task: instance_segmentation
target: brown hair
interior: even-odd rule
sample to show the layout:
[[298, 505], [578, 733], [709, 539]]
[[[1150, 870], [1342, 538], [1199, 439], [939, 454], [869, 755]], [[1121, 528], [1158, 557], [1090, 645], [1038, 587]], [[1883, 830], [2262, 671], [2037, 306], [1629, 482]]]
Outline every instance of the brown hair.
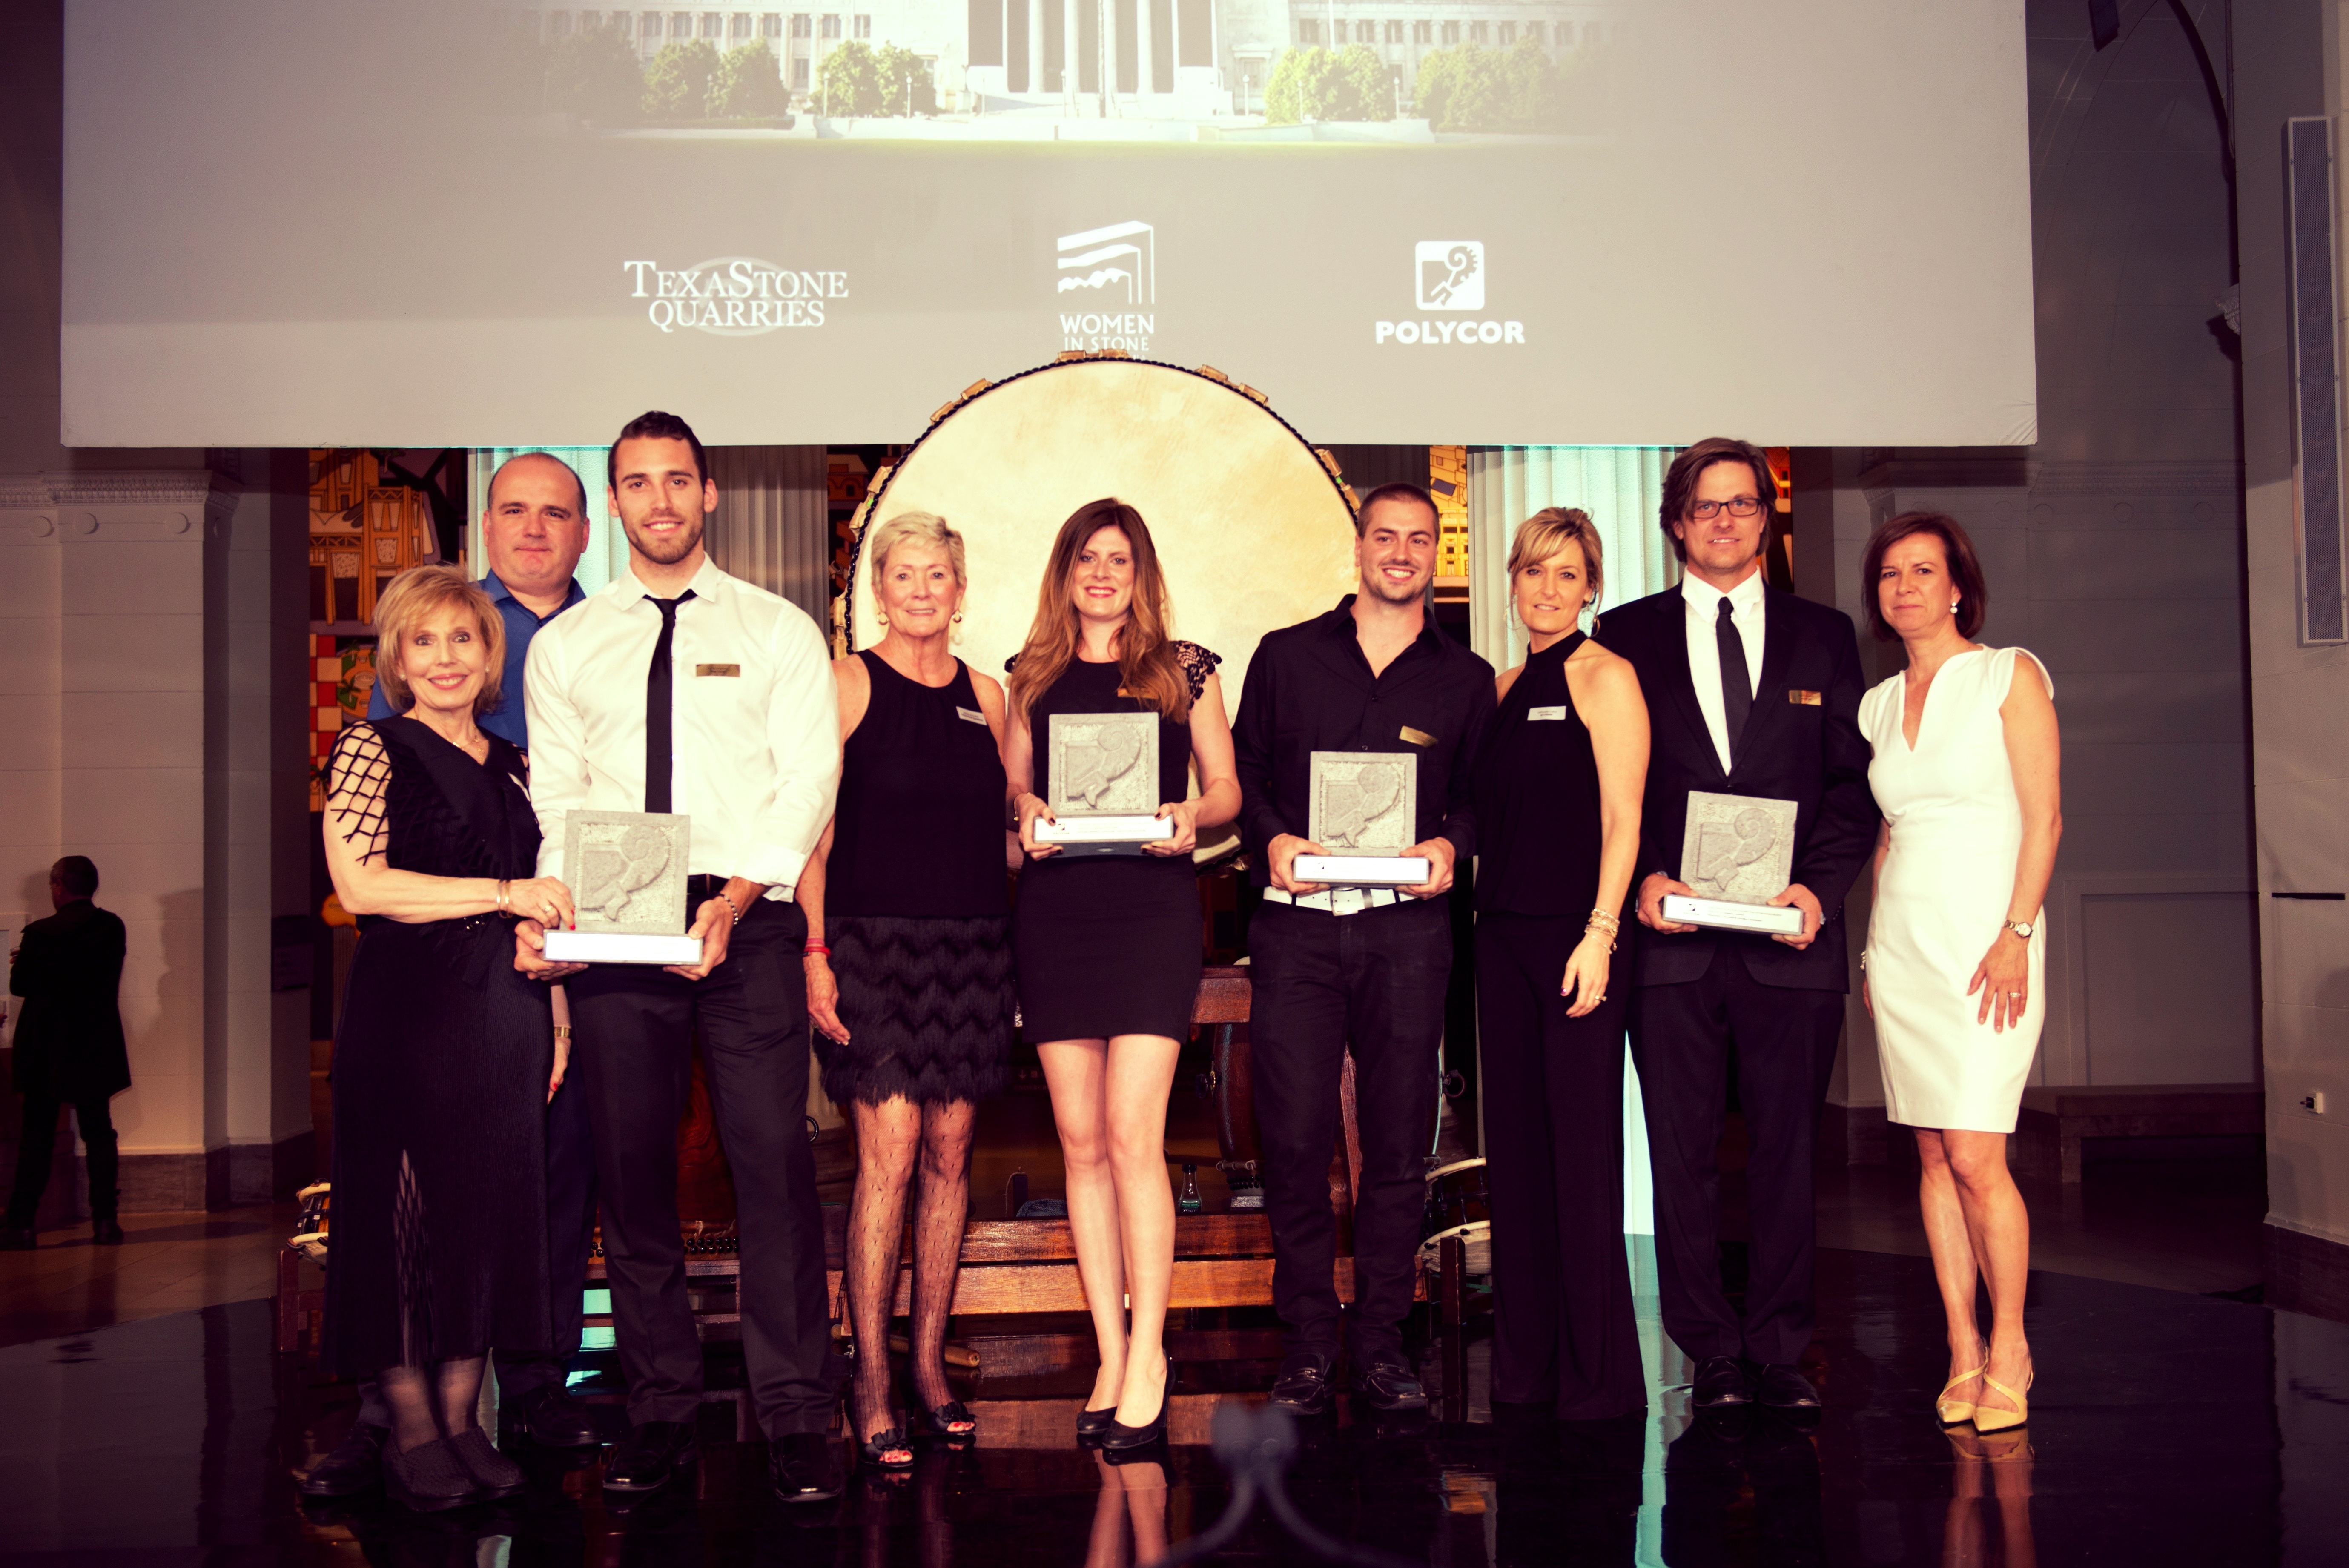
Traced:
[[415, 700], [404, 676], [399, 650], [420, 622], [445, 607], [457, 606], [472, 611], [488, 650], [483, 685], [473, 704], [475, 716], [495, 711], [502, 698], [505, 635], [502, 616], [486, 593], [453, 564], [416, 566], [399, 573], [377, 599], [375, 623], [378, 635], [378, 680], [386, 687], [394, 708], [404, 713]]
[[1433, 523], [1440, 528], [1441, 511], [1428, 490], [1422, 486], [1406, 481], [1395, 481], [1379, 486], [1362, 498], [1354, 513], [1353, 522], [1358, 538], [1362, 536], [1371, 508], [1380, 501], [1407, 501], [1426, 508]]
[[1931, 534], [1940, 541], [1950, 579], [1959, 596], [1955, 624], [1961, 635], [1971, 641], [1985, 622], [1987, 608], [1987, 583], [1971, 541], [1963, 527], [1949, 515], [1930, 511], [1911, 511], [1889, 519], [1876, 529], [1865, 547], [1861, 575], [1866, 598], [1865, 612], [1869, 629], [1878, 640], [1889, 643], [1899, 635], [1882, 614], [1879, 579], [1885, 556], [1895, 542], [1920, 534]]
[[607, 485], [616, 490], [616, 453], [618, 445], [631, 438], [683, 439], [692, 451], [697, 478], [705, 482], [709, 479], [703, 445], [688, 424], [680, 418], [663, 411], [652, 410], [640, 415], [627, 423], [607, 449]]
[[1723, 462], [1738, 462], [1749, 466], [1764, 511], [1764, 547], [1767, 548], [1777, 493], [1775, 479], [1764, 453], [1755, 445], [1733, 438], [1709, 438], [1682, 449], [1674, 459], [1664, 478], [1660, 508], [1660, 523], [1678, 560], [1686, 562], [1685, 543], [1674, 531], [1674, 525], [1686, 522], [1698, 479], [1705, 469]]
[[1589, 591], [1587, 607], [1595, 610], [1604, 585], [1603, 546], [1590, 517], [1582, 510], [1553, 507], [1544, 509], [1524, 521], [1516, 531], [1506, 570], [1513, 584], [1516, 573], [1525, 567], [1548, 560], [1570, 542], [1580, 546]]
[[1023, 647], [1011, 666], [1009, 695], [1012, 710], [1025, 717], [1034, 700], [1056, 682], [1075, 658], [1082, 636], [1070, 589], [1081, 553], [1093, 536], [1103, 529], [1115, 528], [1125, 533], [1133, 552], [1134, 581], [1127, 620], [1115, 637], [1123, 692], [1139, 698], [1169, 720], [1181, 722], [1189, 715], [1189, 692], [1169, 637], [1171, 615], [1164, 582], [1147, 525], [1136, 509], [1112, 497], [1082, 505], [1063, 522], [1054, 542], [1040, 592], [1038, 613]]

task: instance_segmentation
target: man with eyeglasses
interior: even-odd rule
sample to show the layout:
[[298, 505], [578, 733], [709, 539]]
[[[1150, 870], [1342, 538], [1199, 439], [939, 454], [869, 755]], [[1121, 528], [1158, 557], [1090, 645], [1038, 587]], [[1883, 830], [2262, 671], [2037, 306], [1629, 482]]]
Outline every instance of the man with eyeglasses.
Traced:
[[[1640, 924], [1630, 1028], [1651, 1149], [1662, 1316], [1667, 1332], [1696, 1365], [1692, 1401], [1703, 1409], [1759, 1402], [1784, 1409], [1816, 1410], [1820, 1398], [1796, 1366], [1814, 1328], [1813, 1151], [1816, 1117], [1835, 1057], [1847, 984], [1842, 901], [1874, 846], [1878, 818], [1866, 779], [1870, 752], [1856, 719], [1863, 682], [1852, 624], [1842, 612], [1765, 587], [1762, 567], [1776, 492], [1763, 452], [1747, 442], [1715, 437], [1682, 450], [1665, 478], [1659, 520], [1684, 569], [1680, 585], [1606, 614], [1599, 640], [1633, 663], [1651, 712], [1651, 741], [1637, 872]], [[1772, 902], [1802, 910], [1799, 934], [1768, 936], [1688, 925], [1664, 918], [1663, 897], [1695, 892], [1679, 879], [1690, 792], [1695, 790], [1794, 801], [1798, 806], [1791, 884]], [[1732, 1059], [1748, 1140], [1748, 1274], [1742, 1312], [1727, 1299], [1719, 1259], [1719, 1146]]]

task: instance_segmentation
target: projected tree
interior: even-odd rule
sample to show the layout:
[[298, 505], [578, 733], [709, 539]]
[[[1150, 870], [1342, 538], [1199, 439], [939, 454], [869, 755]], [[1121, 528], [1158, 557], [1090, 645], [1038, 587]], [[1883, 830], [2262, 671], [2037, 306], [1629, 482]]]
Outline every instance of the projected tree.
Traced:
[[901, 117], [935, 112], [936, 98], [927, 65], [909, 50], [889, 43], [875, 50], [861, 40], [843, 41], [825, 57], [811, 99], [818, 113], [833, 118]]
[[1394, 95], [1387, 69], [1371, 47], [1357, 44], [1340, 51], [1315, 47], [1287, 50], [1276, 63], [1265, 90], [1265, 111], [1268, 124], [1295, 124], [1309, 121], [1388, 121], [1394, 117]]
[[610, 127], [635, 125], [642, 117], [645, 80], [634, 45], [612, 27], [590, 26], [564, 38], [556, 45], [547, 69], [545, 102], [549, 110], [574, 114], [594, 125]]
[[787, 112], [789, 93], [781, 79], [780, 63], [763, 43], [751, 43], [729, 51], [722, 58], [709, 88], [709, 111], [712, 119], [778, 118]]
[[698, 39], [667, 42], [646, 70], [643, 103], [646, 118], [656, 120], [688, 120], [705, 118], [711, 83], [720, 66], [719, 52], [709, 40]]
[[1537, 45], [1524, 39], [1506, 50], [1487, 49], [1473, 45], [1431, 52], [1420, 61], [1416, 84], [1416, 110], [1439, 130], [1526, 132], [1558, 129], [1566, 106], [1565, 74]]

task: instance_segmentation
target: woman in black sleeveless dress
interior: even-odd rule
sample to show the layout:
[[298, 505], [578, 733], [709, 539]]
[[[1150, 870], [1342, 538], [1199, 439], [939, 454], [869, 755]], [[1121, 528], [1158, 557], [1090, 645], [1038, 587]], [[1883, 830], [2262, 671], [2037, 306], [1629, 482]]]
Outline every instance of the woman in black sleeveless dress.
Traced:
[[[1187, 1037], [1202, 964], [1201, 914], [1191, 858], [1198, 830], [1231, 821], [1240, 806], [1232, 741], [1212, 652], [1169, 639], [1166, 593], [1146, 523], [1132, 507], [1108, 499], [1081, 507], [1060, 530], [1044, 578], [1037, 619], [1012, 669], [1005, 758], [1026, 855], [1014, 923], [1023, 1036], [1038, 1043], [1062, 1146], [1071, 1232], [1100, 1347], [1101, 1367], [1078, 1431], [1113, 1448], [1141, 1447], [1163, 1434], [1167, 1375], [1162, 1332], [1171, 1284], [1174, 1209], [1164, 1150], [1166, 1107], [1180, 1045]], [[1158, 813], [1173, 822], [1173, 837], [1136, 855], [1071, 857], [1036, 841], [1037, 821], [1050, 819], [1052, 717], [1137, 711], [1158, 715]], [[1195, 764], [1200, 794], [1188, 799], [1187, 772]]]
[[912, 1465], [907, 1435], [892, 1416], [888, 1341], [906, 1199], [917, 1161], [923, 1172], [915, 1230], [910, 1367], [924, 1426], [937, 1436], [969, 1440], [977, 1424], [948, 1387], [942, 1353], [967, 1209], [970, 1148], [977, 1102], [1003, 1089], [1013, 1028], [1004, 772], [998, 749], [1004, 698], [996, 680], [974, 674], [949, 649], [966, 583], [964, 542], [941, 518], [910, 511], [880, 524], [867, 543], [885, 635], [876, 647], [835, 662], [844, 754], [836, 812], [794, 891], [808, 920], [805, 968], [826, 1092], [854, 1116], [859, 1162], [848, 1220], [846, 1291], [858, 1354], [853, 1402], [855, 1439], [867, 1461], [890, 1470]]
[[486, 1351], [543, 1351], [550, 1343], [543, 1149], [544, 1109], [564, 1065], [548, 989], [514, 972], [512, 916], [568, 923], [574, 912], [562, 882], [532, 877], [540, 840], [521, 753], [473, 722], [499, 699], [503, 621], [487, 596], [452, 566], [403, 573], [378, 602], [379, 673], [405, 715], [346, 728], [332, 756], [323, 841], [338, 898], [362, 927], [332, 1059], [335, 1152], [325, 1346], [326, 1366], [342, 1377], [377, 1377], [394, 1421], [384, 1456], [388, 1489], [410, 1508], [440, 1509], [521, 1490], [523, 1471], [492, 1447], [473, 1421]]
[[1499, 707], [1478, 760], [1477, 978], [1488, 1178], [1494, 1209], [1495, 1400], [1552, 1405], [1559, 1419], [1599, 1419], [1644, 1408], [1645, 1391], [1622, 1230], [1623, 1069], [1628, 987], [1610, 989], [1610, 964], [1635, 867], [1649, 742], [1646, 709], [1632, 666], [1576, 629], [1603, 583], [1599, 540], [1584, 512], [1550, 508], [1520, 526], [1508, 563], [1513, 607], [1532, 634], [1528, 659], [1498, 677]]

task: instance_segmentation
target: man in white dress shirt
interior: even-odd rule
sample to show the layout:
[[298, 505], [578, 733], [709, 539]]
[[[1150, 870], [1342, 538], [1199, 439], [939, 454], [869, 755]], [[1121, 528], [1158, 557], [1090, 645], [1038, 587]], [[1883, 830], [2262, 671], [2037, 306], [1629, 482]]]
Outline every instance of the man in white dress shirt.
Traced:
[[[1716, 437], [1684, 449], [1666, 474], [1660, 521], [1684, 568], [1681, 584], [1604, 614], [1599, 640], [1633, 663], [1651, 713], [1651, 758], [1643, 801], [1630, 1036], [1651, 1146], [1662, 1317], [1668, 1334], [1696, 1363], [1692, 1401], [1702, 1408], [1759, 1402], [1789, 1410], [1816, 1410], [1820, 1399], [1796, 1365], [1814, 1328], [1812, 1160], [1817, 1113], [1837, 1045], [1847, 982], [1843, 899], [1873, 848], [1878, 818], [1866, 779], [1870, 752], [1856, 721], [1863, 685], [1851, 622], [1840, 612], [1765, 586], [1763, 565], [1775, 492], [1764, 453], [1746, 442]], [[1797, 811], [1791, 885], [1772, 902], [1803, 911], [1800, 934], [1775, 937], [1700, 928], [1663, 918], [1661, 899], [1694, 891], [1680, 880], [1689, 793], [1694, 790], [1795, 801]], [[1742, 1306], [1729, 1301], [1720, 1269], [1718, 1161], [1732, 1056], [1748, 1140], [1749, 1269]]]
[[804, 1121], [809, 1048], [802, 951], [806, 928], [792, 889], [833, 810], [841, 762], [834, 686], [824, 640], [804, 612], [711, 564], [701, 539], [718, 495], [695, 434], [677, 417], [654, 411], [628, 423], [609, 452], [610, 500], [630, 542], [629, 572], [538, 633], [526, 663], [533, 795], [543, 834], [539, 874], [564, 877], [564, 815], [572, 809], [677, 813], [691, 819], [689, 909], [704, 957], [694, 966], [548, 965], [535, 924], [519, 928], [517, 967], [566, 981], [575, 1037], [569, 1075], [586, 1092], [600, 1184], [605, 1253], [632, 1432], [605, 1464], [605, 1487], [620, 1495], [653, 1493], [698, 1455], [694, 1434], [702, 1386], [702, 1353], [688, 1301], [676, 1193], [677, 1140], [698, 1025], [712, 1106], [738, 1199], [743, 1342], [751, 1398], [770, 1444], [773, 1487], [786, 1502], [835, 1496], [843, 1483], [825, 1435], [845, 1370], [830, 1344], [821, 1218]]

